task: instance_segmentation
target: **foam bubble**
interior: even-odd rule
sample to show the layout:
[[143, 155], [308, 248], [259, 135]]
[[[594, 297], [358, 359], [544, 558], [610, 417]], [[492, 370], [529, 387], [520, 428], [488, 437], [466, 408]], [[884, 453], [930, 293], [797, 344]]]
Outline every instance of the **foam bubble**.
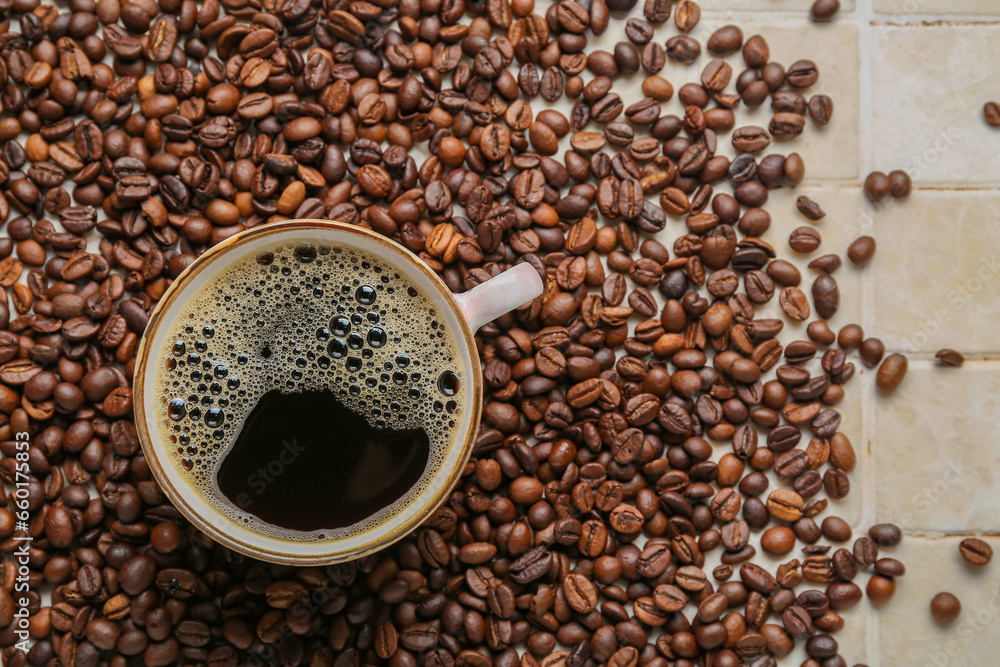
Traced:
[[[315, 243], [285, 243], [271, 245], [219, 272], [181, 310], [167, 339], [172, 342], [156, 358], [158, 395], [154, 417], [161, 440], [170, 442], [168, 465], [174, 465], [204, 502], [236, 525], [270, 537], [292, 541], [327, 542], [364, 533], [399, 516], [438, 474], [459, 430], [452, 416], [464, 402], [465, 382], [461, 380], [457, 342], [439, 323], [440, 314], [434, 302], [378, 257], [355, 248]], [[430, 440], [431, 454], [423, 476], [409, 493], [367, 520], [346, 528], [305, 533], [270, 525], [231, 503], [217, 487], [217, 471], [259, 398], [272, 389], [293, 393], [329, 389], [350, 409], [364, 416], [374, 428], [425, 429]], [[448, 378], [443, 391], [440, 378]]]

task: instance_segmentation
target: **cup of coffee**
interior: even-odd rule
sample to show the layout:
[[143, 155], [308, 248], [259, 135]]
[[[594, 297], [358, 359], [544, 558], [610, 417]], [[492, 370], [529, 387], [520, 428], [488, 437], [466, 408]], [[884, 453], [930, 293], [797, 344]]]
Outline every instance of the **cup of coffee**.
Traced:
[[193, 524], [220, 543], [255, 558], [292, 565], [328, 564], [360, 557], [399, 540], [434, 513], [454, 488], [471, 454], [482, 406], [482, 376], [473, 333], [482, 325], [542, 294], [542, 279], [530, 264], [520, 264], [463, 294], [453, 296], [441, 279], [410, 252], [388, 239], [358, 227], [321, 220], [294, 220], [260, 226], [236, 235], [204, 253], [175, 280], [154, 309], [138, 353], [133, 389], [137, 429], [149, 468], [168, 497]]

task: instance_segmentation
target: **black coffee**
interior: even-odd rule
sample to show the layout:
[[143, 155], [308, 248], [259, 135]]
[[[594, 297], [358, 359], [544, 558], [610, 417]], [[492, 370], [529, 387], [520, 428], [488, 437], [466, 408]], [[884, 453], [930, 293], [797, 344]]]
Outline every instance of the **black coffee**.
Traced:
[[442, 480], [451, 470], [444, 465], [458, 440], [467, 392], [456, 341], [435, 301], [395, 267], [358, 249], [317, 242], [283, 242], [242, 257], [210, 277], [170, 324], [169, 338], [158, 358], [158, 432], [190, 487], [220, 515], [249, 530], [276, 538], [313, 542], [352, 536], [390, 524], [417, 501], [437, 494]]
[[218, 487], [232, 503], [271, 524], [302, 531], [340, 528], [352, 525], [394, 503], [415, 485], [424, 471], [430, 455], [430, 439], [423, 429], [374, 429], [365, 419], [347, 408], [329, 391], [309, 391], [291, 395], [272, 389], [258, 401], [218, 470]]

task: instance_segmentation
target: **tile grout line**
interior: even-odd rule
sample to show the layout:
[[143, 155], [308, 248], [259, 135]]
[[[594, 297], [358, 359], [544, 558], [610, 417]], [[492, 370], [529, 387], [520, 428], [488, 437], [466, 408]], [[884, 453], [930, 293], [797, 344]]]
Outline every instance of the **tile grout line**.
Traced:
[[[858, 32], [860, 115], [861, 172], [860, 177], [862, 183], [870, 171], [874, 155], [873, 139], [874, 115], [872, 69], [873, 34], [872, 23], [874, 10], [869, 2], [855, 8], [854, 16], [858, 23]], [[862, 472], [862, 517], [863, 525], [871, 526], [875, 523], [877, 502], [877, 459], [873, 445], [876, 418], [874, 404], [877, 399], [874, 388], [874, 372], [862, 373], [861, 381], [862, 413], [861, 435], [861, 460], [866, 463]], [[875, 328], [873, 268], [869, 267], [862, 275], [862, 326], [867, 335], [872, 336]], [[881, 633], [879, 613], [870, 609], [870, 632], [867, 637], [866, 656], [868, 664], [872, 667], [881, 667], [880, 639]], [[871, 212], [873, 227], [877, 210]], [[866, 231], [873, 236], [874, 228]]]

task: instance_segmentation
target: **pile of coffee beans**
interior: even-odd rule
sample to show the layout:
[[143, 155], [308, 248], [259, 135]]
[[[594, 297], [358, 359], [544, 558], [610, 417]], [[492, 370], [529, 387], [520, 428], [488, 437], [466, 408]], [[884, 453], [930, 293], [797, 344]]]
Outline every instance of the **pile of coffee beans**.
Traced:
[[[0, 644], [5, 665], [255, 665], [584, 667], [589, 665], [767, 667], [804, 644], [807, 667], [845, 666], [833, 634], [845, 624], [840, 613], [862, 599], [858, 576], [874, 570], [867, 594], [877, 603], [889, 599], [902, 565], [877, 553], [899, 542], [899, 529], [884, 525], [853, 541], [850, 526], [827, 511], [848, 494], [857, 457], [836, 409], [857, 369], [849, 354], [876, 365], [885, 348], [854, 325], [835, 333], [826, 322], [840, 307], [837, 253], [816, 258], [805, 278], [767, 236], [769, 191], [801, 182], [806, 168], [800, 155], [767, 150], [831, 119], [831, 98], [806, 93], [821, 75], [814, 61], [775, 62], [765, 39], [728, 24], [701, 42], [692, 36], [702, 13], [693, 0], [649, 0], [626, 21], [637, 0], [569, 0], [536, 7], [534, 0], [202, 0], [0, 0], [0, 221], [0, 327], [0, 501], [26, 499], [30, 520], [20, 525], [9, 507], [0, 508]], [[299, 569], [256, 562], [213, 543], [186, 523], [153, 481], [133, 425], [131, 380], [137, 347], [155, 301], [199, 253], [240, 231], [288, 217], [334, 219], [371, 228], [417, 253], [456, 293], [471, 288], [516, 263], [529, 262], [547, 282], [544, 296], [483, 328], [478, 335], [487, 391], [484, 418], [464, 480], [430, 522], [395, 546], [352, 563]], [[866, 186], [869, 197], [906, 196], [910, 179], [893, 174]], [[883, 391], [899, 386], [906, 358], [890, 354], [877, 374]], [[813, 254], [822, 238], [810, 224], [788, 239], [794, 253]], [[27, 593], [13, 592], [20, 573], [10, 555], [28, 538]], [[786, 319], [756, 315], [775, 299], [789, 322], [807, 322], [804, 338], [784, 331]], [[641, 72], [643, 98], [627, 103], [615, 81]], [[767, 128], [739, 122], [742, 107], [773, 109]], [[22, 600], [33, 645], [26, 653], [14, 642]], [[755, 545], [789, 559], [773, 570], [753, 562]], [[622, 36], [611, 51], [593, 49], [588, 39], [606, 32]], [[818, 0], [812, 16], [829, 20], [839, 3]], [[700, 83], [673, 84], [701, 59]], [[799, 207], [810, 222], [823, 216], [814, 201]], [[866, 262], [875, 246], [861, 244], [850, 259]], [[988, 559], [980, 545], [965, 546], [966, 558]], [[559, 99], [574, 100], [568, 116], [550, 107]], [[27, 432], [31, 445], [19, 455], [15, 435]], [[661, 107], [676, 96], [683, 110], [676, 116]]]

